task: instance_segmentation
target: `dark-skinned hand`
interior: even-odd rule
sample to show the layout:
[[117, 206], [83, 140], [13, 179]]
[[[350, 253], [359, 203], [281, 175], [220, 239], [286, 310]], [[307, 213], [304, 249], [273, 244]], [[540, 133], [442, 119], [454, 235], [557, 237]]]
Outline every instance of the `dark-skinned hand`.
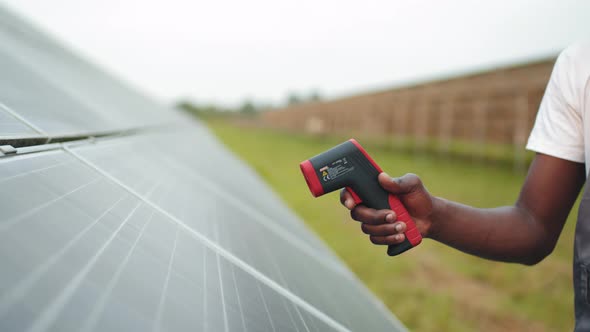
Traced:
[[[407, 174], [398, 178], [393, 178], [384, 172], [379, 175], [378, 179], [381, 186], [387, 191], [398, 197], [406, 208], [408, 212], [412, 217], [418, 229], [423, 237], [427, 237], [432, 222], [431, 218], [435, 207], [435, 200], [426, 189], [418, 176], [414, 174]], [[340, 196], [340, 200], [343, 205], [350, 210], [351, 218], [361, 223], [361, 230], [369, 236], [371, 243], [379, 245], [392, 245], [402, 243], [405, 238], [404, 233], [406, 229], [405, 223], [396, 221], [396, 216], [394, 211], [386, 209], [380, 210], [369, 208], [361, 204], [356, 205], [350, 193], [343, 188]]]

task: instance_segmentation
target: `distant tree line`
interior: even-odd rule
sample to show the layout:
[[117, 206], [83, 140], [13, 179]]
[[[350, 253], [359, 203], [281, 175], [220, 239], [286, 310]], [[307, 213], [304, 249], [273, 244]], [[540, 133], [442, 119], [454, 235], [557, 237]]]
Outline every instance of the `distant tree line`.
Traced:
[[213, 104], [200, 104], [196, 102], [184, 100], [178, 103], [177, 107], [199, 117], [217, 117], [241, 115], [248, 116], [254, 116], [262, 111], [308, 103], [321, 101], [322, 97], [318, 91], [314, 90], [307, 95], [303, 95], [293, 92], [288, 93], [286, 100], [282, 104], [276, 105], [269, 103], [256, 102], [250, 99], [244, 100], [240, 105], [233, 107], [226, 107]]
[[319, 92], [318, 92], [314, 90], [310, 94], [306, 96], [302, 96], [298, 94], [293, 92], [289, 93], [287, 98], [286, 105], [287, 106], [291, 106], [313, 102], [318, 102], [322, 100], [321, 96], [320, 96]]

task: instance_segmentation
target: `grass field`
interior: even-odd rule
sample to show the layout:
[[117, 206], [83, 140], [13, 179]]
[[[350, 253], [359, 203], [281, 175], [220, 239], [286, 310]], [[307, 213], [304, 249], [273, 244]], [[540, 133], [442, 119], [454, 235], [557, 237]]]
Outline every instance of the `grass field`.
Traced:
[[[209, 122], [211, 128], [226, 145], [254, 168], [286, 202], [411, 330], [422, 331], [564, 331], [573, 329], [573, 296], [571, 282], [571, 263], [574, 225], [577, 208], [572, 212], [555, 251], [550, 257], [533, 267], [487, 261], [461, 253], [430, 240], [425, 240], [421, 246], [395, 258], [387, 257], [385, 247], [372, 245], [360, 230], [358, 223], [350, 219], [347, 211], [340, 206], [336, 192], [314, 200], [310, 194], [299, 170], [299, 162], [339, 143], [336, 139], [316, 138], [261, 129], [238, 127], [226, 121], [216, 120]], [[378, 145], [364, 144], [366, 149], [389, 174], [396, 175], [412, 172], [419, 175], [433, 194], [479, 207], [488, 207], [511, 204], [515, 201], [524, 177], [508, 168], [488, 166], [482, 164], [395, 152]]]

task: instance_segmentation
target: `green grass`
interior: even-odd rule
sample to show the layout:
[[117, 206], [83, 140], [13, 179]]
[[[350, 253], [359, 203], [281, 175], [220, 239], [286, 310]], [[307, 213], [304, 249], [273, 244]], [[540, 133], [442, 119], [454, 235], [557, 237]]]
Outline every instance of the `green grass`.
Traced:
[[[253, 167], [291, 207], [410, 329], [418, 331], [559, 331], [573, 330], [573, 298], [571, 282], [571, 264], [575, 210], [570, 217], [554, 253], [541, 263], [533, 267], [487, 261], [461, 253], [430, 240], [425, 240], [421, 246], [395, 258], [387, 257], [385, 247], [372, 245], [360, 230], [358, 223], [350, 219], [347, 211], [340, 206], [337, 192], [317, 199], [312, 198], [299, 171], [298, 162], [324, 151], [341, 141], [333, 138], [316, 138], [261, 129], [240, 127], [221, 120], [209, 121], [211, 128], [225, 144]], [[394, 152], [382, 144], [361, 142], [378, 163], [391, 175], [399, 175], [409, 172], [418, 174], [433, 194], [479, 207], [490, 207], [511, 204], [515, 201], [525, 176], [509, 168], [400, 152]]]

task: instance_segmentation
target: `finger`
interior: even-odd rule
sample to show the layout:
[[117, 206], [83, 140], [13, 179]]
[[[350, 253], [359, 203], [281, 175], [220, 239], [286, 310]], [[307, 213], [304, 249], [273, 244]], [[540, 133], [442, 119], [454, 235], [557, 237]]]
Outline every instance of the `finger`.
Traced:
[[395, 222], [396, 218], [395, 213], [390, 210], [377, 210], [363, 206], [364, 205], [359, 205], [351, 210], [351, 217], [355, 220], [364, 223], [376, 225], [378, 224], [391, 223]]
[[402, 233], [406, 230], [406, 225], [402, 222], [396, 222], [398, 223], [390, 224], [372, 225], [363, 223], [361, 226], [361, 230], [366, 234], [374, 236], [387, 236]]
[[398, 244], [404, 241], [405, 237], [404, 234], [394, 234], [396, 235], [382, 236], [369, 236], [370, 240], [373, 244], [380, 245], [393, 245]]
[[342, 189], [340, 193], [340, 201], [342, 205], [343, 205], [350, 210], [352, 210], [355, 206], [356, 205], [352, 196], [346, 189]]
[[401, 195], [406, 194], [422, 186], [422, 183], [419, 177], [415, 174], [409, 173], [397, 178], [391, 178], [387, 173], [383, 172], [379, 174], [378, 179], [381, 186], [386, 190], [391, 193], [395, 195]]

